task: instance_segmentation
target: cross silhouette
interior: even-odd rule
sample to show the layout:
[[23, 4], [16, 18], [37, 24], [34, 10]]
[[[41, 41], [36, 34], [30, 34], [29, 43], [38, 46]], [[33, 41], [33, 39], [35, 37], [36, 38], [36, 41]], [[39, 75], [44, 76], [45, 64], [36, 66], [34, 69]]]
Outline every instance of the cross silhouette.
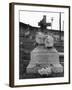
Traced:
[[40, 26], [41, 30], [42, 31], [48, 28], [47, 27], [47, 26], [51, 26], [51, 23], [47, 23], [46, 20], [46, 15], [44, 15], [42, 20], [39, 20], [41, 21], [37, 24]]

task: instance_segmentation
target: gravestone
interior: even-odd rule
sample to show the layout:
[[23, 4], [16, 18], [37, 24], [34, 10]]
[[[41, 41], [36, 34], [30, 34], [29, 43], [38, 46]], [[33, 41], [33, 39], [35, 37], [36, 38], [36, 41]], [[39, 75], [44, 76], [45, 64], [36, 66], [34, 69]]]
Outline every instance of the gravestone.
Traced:
[[[38, 70], [42, 68], [45, 68], [51, 65], [52, 66], [52, 72], [54, 72], [54, 73], [60, 73], [60, 72], [63, 72], [63, 67], [61, 65], [59, 61], [59, 55], [56, 49], [53, 47], [53, 44], [52, 44], [53, 42], [45, 42], [45, 44], [47, 43], [50, 43], [46, 45], [46, 48], [45, 45], [44, 45], [42, 40], [40, 40], [42, 38], [43, 39], [43, 36], [41, 37], [39, 33], [39, 37], [37, 36], [38, 38], [40, 37], [40, 39], [38, 40], [38, 39], [36, 39], [38, 43], [39, 42], [38, 46], [35, 49], [31, 51], [31, 59], [28, 66], [27, 66], [27, 73], [38, 73]], [[45, 41], [50, 39], [51, 40], [50, 37], [48, 38], [47, 36], [46, 38]], [[41, 42], [38, 41], [40, 40]], [[51, 48], [50, 45], [51, 45]], [[51, 43], [51, 44], [50, 44]], [[49, 45], [49, 46], [48, 45]]]
[[[29, 64], [27, 67], [27, 73], [38, 73], [38, 70], [42, 68], [45, 68], [49, 66], [52, 66], [52, 72], [56, 73], [60, 73], [63, 72], [63, 68], [59, 61], [59, 55], [56, 49], [53, 47], [54, 41], [53, 37], [49, 35], [46, 35], [41, 32], [40, 32], [38, 33], [37, 33], [36, 37], [36, 41], [38, 45], [35, 49], [31, 51], [31, 56], [30, 54], [31, 58]], [[44, 30], [47, 26], [46, 20], [45, 16], [42, 21], [40, 21], [41, 28], [44, 28]]]

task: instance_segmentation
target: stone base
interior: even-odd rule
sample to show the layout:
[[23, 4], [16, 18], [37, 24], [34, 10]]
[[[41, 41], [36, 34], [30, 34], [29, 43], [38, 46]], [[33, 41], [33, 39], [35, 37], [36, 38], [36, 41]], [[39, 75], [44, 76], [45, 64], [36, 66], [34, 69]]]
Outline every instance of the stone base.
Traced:
[[31, 53], [31, 59], [29, 64], [27, 68], [27, 73], [38, 73], [38, 69], [44, 68], [50, 65], [54, 68], [51, 70], [55, 73], [59, 72], [63, 72], [63, 68], [60, 63], [59, 60], [59, 55], [56, 49], [54, 48], [46, 48], [42, 46], [43, 47], [39, 46], [35, 48]]

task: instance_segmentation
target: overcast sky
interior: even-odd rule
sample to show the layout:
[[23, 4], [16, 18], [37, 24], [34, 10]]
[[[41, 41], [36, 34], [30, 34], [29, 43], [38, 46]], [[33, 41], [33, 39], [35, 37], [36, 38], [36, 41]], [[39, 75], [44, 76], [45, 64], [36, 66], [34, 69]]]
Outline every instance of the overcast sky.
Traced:
[[[30, 24], [32, 26], [39, 27], [38, 24], [38, 23], [41, 19], [42, 21], [43, 15], [46, 15], [46, 20], [47, 24], [49, 22], [51, 22], [51, 18], [53, 17], [53, 20], [52, 29], [59, 30], [59, 13], [55, 13], [45, 12], [32, 12], [24, 11], [20, 11], [20, 22], [27, 23], [25, 24]], [[62, 13], [61, 16], [61, 29], [62, 31], [64, 27], [63, 26], [64, 17], [64, 13]], [[46, 27], [49, 28], [51, 29], [51, 27]]]

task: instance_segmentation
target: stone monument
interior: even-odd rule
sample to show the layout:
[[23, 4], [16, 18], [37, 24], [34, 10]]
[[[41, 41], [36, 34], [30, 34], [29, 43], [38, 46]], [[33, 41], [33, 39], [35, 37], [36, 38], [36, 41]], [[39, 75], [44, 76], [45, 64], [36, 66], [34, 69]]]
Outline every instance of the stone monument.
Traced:
[[[38, 32], [36, 35], [36, 42], [38, 45], [35, 49], [31, 51], [31, 59], [29, 63], [29, 66], [28, 64], [26, 71], [27, 69], [27, 73], [40, 73], [40, 69], [42, 74], [42, 70], [46, 72], [46, 74], [48, 69], [50, 72], [47, 73], [49, 73], [54, 72], [55, 73], [59, 73], [63, 72], [63, 68], [59, 61], [59, 55], [57, 51], [54, 47], [53, 44], [54, 46], [54, 40], [52, 36], [48, 35], [46, 35], [42, 32]], [[46, 18], [44, 15], [44, 18], [40, 21], [39, 25], [40, 23], [42, 30], [46, 28], [48, 24], [46, 24]]]

